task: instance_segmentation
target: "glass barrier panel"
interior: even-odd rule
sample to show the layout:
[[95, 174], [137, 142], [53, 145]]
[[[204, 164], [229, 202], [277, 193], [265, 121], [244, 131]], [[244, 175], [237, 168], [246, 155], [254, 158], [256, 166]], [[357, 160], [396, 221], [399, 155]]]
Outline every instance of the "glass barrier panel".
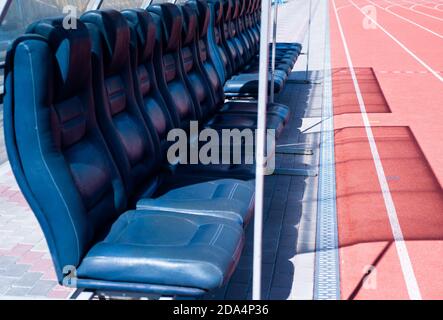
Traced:
[[39, 19], [71, 13], [75, 10], [78, 17], [85, 11], [89, 0], [14, 0], [11, 5], [7, 14], [0, 28], [0, 50], [4, 50], [5, 46], [15, 38], [24, 32], [29, 24]]

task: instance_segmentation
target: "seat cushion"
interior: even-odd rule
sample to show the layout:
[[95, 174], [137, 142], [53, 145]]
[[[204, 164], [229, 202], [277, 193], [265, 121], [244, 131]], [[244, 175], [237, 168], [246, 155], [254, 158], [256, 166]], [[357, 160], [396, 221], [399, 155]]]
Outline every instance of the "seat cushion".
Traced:
[[298, 43], [286, 43], [278, 42], [280, 43], [276, 43], [276, 50], [284, 52], [285, 51], [293, 51], [298, 53], [299, 54], [302, 50], [302, 45]]
[[229, 278], [238, 263], [244, 243], [244, 234], [240, 225], [229, 220], [206, 216], [190, 215], [178, 213], [155, 211], [129, 211], [121, 216], [113, 225], [111, 230], [105, 239], [97, 244], [89, 251], [79, 267], [77, 275], [81, 279], [89, 279], [125, 283], [135, 283], [197, 288], [208, 291], [222, 286]]
[[[281, 71], [282, 73], [283, 71], [286, 75], [290, 74], [297, 59], [297, 57], [294, 58], [285, 56], [276, 56], [275, 66], [275, 70], [277, 70], [282, 75]], [[242, 73], [258, 73], [259, 71], [259, 61], [258, 59], [254, 59], [249, 62], [248, 66], [244, 69], [243, 68]], [[272, 70], [272, 65], [270, 61], [269, 66], [269, 72], [273, 71]]]
[[222, 218], [233, 221], [241, 225], [247, 225], [253, 215], [255, 188], [254, 181], [245, 181], [230, 179], [224, 179], [205, 182], [196, 184], [175, 189], [156, 199], [143, 199], [138, 202], [137, 208], [141, 210], [152, 210], [178, 212], [188, 213], [193, 215], [210, 216]]
[[[224, 90], [226, 96], [235, 96], [239, 95], [246, 96], [257, 96], [258, 92], [259, 77], [257, 73], [249, 73], [247, 74], [240, 74], [233, 77], [225, 83]], [[276, 93], [280, 93], [284, 86], [287, 76], [286, 72], [280, 70], [276, 70], [274, 92]], [[271, 75], [270, 74], [268, 77], [270, 83]], [[268, 86], [270, 89], [270, 84]]]
[[[221, 113], [246, 114], [250, 114], [257, 115], [258, 110], [257, 109], [258, 106], [256, 102], [242, 101], [230, 101], [225, 103], [223, 109], [220, 110]], [[268, 103], [267, 108], [267, 115], [277, 115], [284, 121], [285, 125], [289, 119], [290, 113], [289, 108], [285, 105], [277, 103]]]

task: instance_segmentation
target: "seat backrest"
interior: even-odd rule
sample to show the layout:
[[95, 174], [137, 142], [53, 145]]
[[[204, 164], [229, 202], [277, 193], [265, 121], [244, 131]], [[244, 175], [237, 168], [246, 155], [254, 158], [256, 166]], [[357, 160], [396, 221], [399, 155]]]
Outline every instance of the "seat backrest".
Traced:
[[141, 111], [149, 128], [151, 129], [151, 133], [157, 135], [161, 148], [161, 153], [165, 155], [170, 144], [167, 140], [167, 135], [170, 130], [174, 128], [174, 123], [168, 109], [165, 101], [160, 93], [157, 82], [154, 65], [154, 57], [156, 30], [156, 26], [150, 13], [143, 9], [124, 10], [122, 13], [128, 22], [131, 32], [131, 59], [133, 71], [134, 88], [138, 102], [141, 107]]
[[242, 53], [241, 54], [242, 60], [242, 66], [246, 65], [249, 61], [251, 57], [251, 46], [249, 42], [244, 33], [244, 16], [246, 9], [246, 4], [247, 4], [245, 0], [234, 0], [235, 5], [237, 14], [235, 18], [232, 22], [233, 22], [232, 28], [235, 30], [235, 42], [238, 48], [238, 52]]
[[253, 16], [253, 28], [258, 36], [258, 40], [260, 41], [260, 31], [261, 13], [261, 1], [259, 0], [254, 0], [255, 2], [255, 6]]
[[257, 53], [259, 50], [259, 42], [260, 36], [256, 29], [255, 28], [254, 20], [255, 18], [255, 0], [250, 0], [251, 2], [251, 7], [248, 18], [248, 28], [250, 32], [252, 37], [253, 37], [253, 41], [255, 46], [255, 52]]
[[238, 21], [240, 13], [241, 7], [240, 0], [228, 0], [231, 4], [231, 14], [229, 22], [227, 24], [228, 31], [230, 36], [230, 39], [237, 53], [237, 71], [242, 69], [245, 64], [245, 49], [242, 43], [240, 36], [238, 32]]
[[198, 43], [199, 59], [203, 69], [204, 69], [208, 84], [211, 86], [213, 98], [215, 104], [215, 108], [218, 109], [223, 104], [225, 99], [222, 82], [217, 71], [216, 65], [211, 54], [209, 54], [209, 41], [210, 43], [209, 34], [212, 32], [209, 30], [210, 22], [210, 8], [205, 0], [195, 0], [190, 3], [197, 16], [198, 22]]
[[230, 62], [232, 75], [237, 73], [239, 71], [241, 64], [241, 57], [237, 50], [237, 46], [234, 39], [235, 33], [231, 30], [233, 13], [234, 8], [233, 7], [233, 0], [222, 0], [223, 7], [222, 32], [222, 39], [225, 49], [226, 47], [226, 52]]
[[239, 22], [239, 32], [241, 33], [243, 40], [245, 43], [247, 47], [248, 55], [248, 61], [253, 58], [256, 52], [254, 40], [253, 36], [251, 33], [250, 29], [249, 18], [252, 2], [249, 0], [244, 0], [243, 3], [243, 8], [241, 16]]
[[129, 201], [131, 205], [142, 195], [150, 195], [155, 189], [158, 183], [158, 169], [161, 164], [160, 146], [157, 137], [152, 135], [146, 124], [135, 96], [132, 73], [132, 67], [130, 59], [130, 31], [127, 21], [120, 12], [113, 10], [105, 10], [101, 11], [89, 11], [82, 15], [81, 19], [87, 26], [91, 33], [93, 44], [93, 72], [94, 94], [96, 103], [97, 119], [106, 141], [118, 167], [123, 180]]
[[164, 4], [153, 5], [146, 8], [153, 18], [156, 25], [156, 49], [154, 53], [154, 59], [155, 71], [159, 88], [177, 128], [187, 129], [191, 120], [197, 120], [196, 110], [189, 92], [186, 86], [180, 60], [180, 47], [182, 27], [182, 16], [178, 7], [170, 3], [162, 3]]
[[244, 15], [245, 32], [250, 42], [252, 54], [251, 59], [258, 53], [259, 49], [260, 36], [260, 32], [257, 18], [260, 19], [260, 17], [257, 12], [258, 10], [258, 6], [260, 5], [260, 1], [256, 0], [246, 0], [246, 2], [249, 2], [249, 7], [246, 11]]
[[233, 73], [231, 63], [225, 45], [223, 27], [223, 5], [221, 0], [208, 0], [207, 3], [209, 8], [210, 14], [210, 20], [208, 28], [208, 45], [209, 53], [214, 63], [222, 84], [224, 84], [228, 79], [232, 77]]
[[30, 26], [28, 34], [15, 41], [8, 54], [6, 75], [5, 126], [6, 145], [10, 162], [19, 185], [43, 229], [53, 260], [59, 281], [63, 279], [64, 267], [69, 266], [77, 267], [90, 247], [107, 233], [109, 227], [127, 206], [122, 182], [96, 122], [91, 76], [91, 40], [87, 29], [82, 22], [77, 21], [77, 28], [68, 30], [63, 28], [63, 18], [39, 21]]
[[220, 98], [217, 106], [214, 100], [212, 86], [200, 59], [199, 48], [200, 37], [198, 16], [194, 6], [190, 3], [186, 3], [178, 6], [182, 13], [183, 26], [180, 52], [184, 78], [194, 103], [198, 111], [197, 114], [199, 120], [203, 122], [213, 116], [220, 104]]

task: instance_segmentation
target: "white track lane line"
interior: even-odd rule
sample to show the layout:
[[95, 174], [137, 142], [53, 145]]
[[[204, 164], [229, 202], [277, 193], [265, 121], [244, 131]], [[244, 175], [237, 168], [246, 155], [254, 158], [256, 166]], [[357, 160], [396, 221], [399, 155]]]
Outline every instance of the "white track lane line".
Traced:
[[373, 134], [369, 119], [367, 114], [365, 105], [356, 75], [341, 23], [335, 4], [335, 0], [332, 0], [337, 21], [347, 60], [350, 70], [360, 108], [360, 109], [372, 155], [376, 169], [378, 178], [388, 215], [396, 248], [399, 258], [409, 297], [413, 300], [421, 300], [421, 295], [408, 252], [404, 239], [394, 203], [384, 171], [383, 167]]
[[429, 14], [423, 13], [425, 12], [418, 11], [414, 9], [411, 9], [411, 7], [407, 7], [391, 2], [393, 1], [384, 0], [384, 1], [408, 10], [425, 16], [441, 21], [443, 21], [443, 18], [440, 18]]
[[441, 4], [439, 3], [429, 1], [425, 2], [423, 2], [414, 4], [412, 7], [413, 8], [417, 6], [421, 6], [429, 9], [435, 9], [435, 6]]
[[351, 0], [349, 0], [352, 5], [360, 11], [363, 15], [369, 19], [381, 30], [408, 53], [411, 56], [438, 79], [441, 82], [443, 82], [443, 77], [436, 71], [420, 58], [415, 54], [401, 42], [390, 33], [374, 19], [370, 16], [368, 15], [362, 10]]
[[439, 17], [434, 16], [430, 14], [425, 13], [421, 11], [414, 9], [419, 6], [425, 8], [433, 10], [435, 10], [435, 8], [434, 7], [430, 7], [420, 4], [415, 4], [417, 5], [413, 5], [410, 9], [415, 12], [424, 14], [436, 19], [441, 20], [443, 21], [443, 19]]
[[389, 10], [387, 10], [381, 6], [370, 0], [365, 0], [380, 8], [386, 12], [393, 15], [410, 23], [442, 39], [443, 39], [443, 35], [442, 35], [427, 28], [415, 22], [396, 13]]

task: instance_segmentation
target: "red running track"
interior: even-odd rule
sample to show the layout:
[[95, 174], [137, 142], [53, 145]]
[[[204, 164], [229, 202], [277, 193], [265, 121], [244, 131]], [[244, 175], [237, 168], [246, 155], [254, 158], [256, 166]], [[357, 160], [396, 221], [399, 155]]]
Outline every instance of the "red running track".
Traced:
[[[435, 23], [435, 19], [407, 9], [423, 1], [413, 0], [330, 0], [330, 24], [333, 76], [333, 93], [336, 154], [337, 204], [340, 253], [341, 295], [343, 299], [407, 299], [420, 297], [424, 299], [443, 299], [443, 293], [443, 170], [443, 42], [443, 23]], [[369, 141], [350, 68], [349, 59], [353, 64], [357, 84], [360, 89], [388, 188], [383, 190], [392, 198], [394, 211], [386, 204]], [[359, 9], [372, 4], [376, 9], [376, 29], [364, 28], [368, 21]], [[404, 242], [394, 240], [392, 212], [395, 214]], [[414, 6], [414, 10], [427, 10], [425, 14], [439, 15], [439, 10], [422, 5]], [[394, 4], [398, 4], [403, 7], [389, 7], [397, 16], [385, 9]], [[346, 54], [345, 43], [349, 51], [349, 58]]]

